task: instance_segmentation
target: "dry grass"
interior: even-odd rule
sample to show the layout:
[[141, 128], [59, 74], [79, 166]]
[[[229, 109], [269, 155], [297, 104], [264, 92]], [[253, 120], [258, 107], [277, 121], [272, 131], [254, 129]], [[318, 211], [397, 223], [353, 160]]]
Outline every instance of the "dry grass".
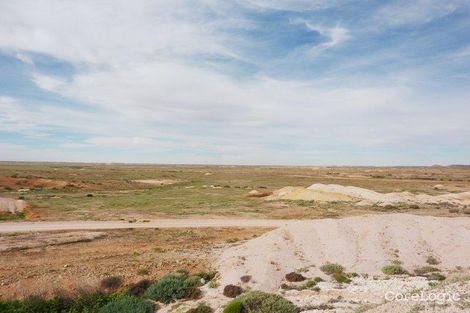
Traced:
[[[308, 186], [314, 183], [352, 185], [382, 192], [402, 191], [419, 192], [435, 194], [470, 190], [470, 168], [462, 167], [418, 167], [396, 168], [340, 167], [259, 167], [237, 166], [195, 166], [94, 164], [12, 163], [2, 162], [0, 166], [0, 196], [16, 198], [21, 196], [33, 204], [36, 217], [50, 220], [144, 218], [171, 216], [231, 216], [289, 218], [319, 218], [361, 214], [372, 211], [377, 212], [377, 207], [356, 207], [342, 203], [334, 203], [322, 204], [310, 202], [291, 201], [287, 202], [271, 202], [248, 196], [248, 192], [253, 189], [269, 192], [285, 186]], [[442, 211], [440, 207], [427, 205], [420, 208], [398, 207], [393, 210], [404, 212], [408, 211], [418, 214], [449, 215], [448, 210]], [[153, 179], [179, 182], [173, 185], [157, 186], [142, 184], [135, 181]], [[436, 190], [432, 187], [438, 183], [445, 185], [445, 190]], [[27, 187], [30, 191], [18, 191]], [[214, 189], [210, 186], [221, 186]]]

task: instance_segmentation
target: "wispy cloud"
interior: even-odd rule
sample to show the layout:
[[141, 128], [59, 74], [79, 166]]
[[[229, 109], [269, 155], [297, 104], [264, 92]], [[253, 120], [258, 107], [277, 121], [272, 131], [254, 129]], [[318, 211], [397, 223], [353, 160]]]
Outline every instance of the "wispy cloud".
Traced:
[[[421, 61], [424, 52], [432, 56], [453, 55], [439, 46], [432, 50], [428, 46], [436, 34], [436, 29], [424, 29], [423, 40], [407, 37], [407, 33], [392, 30], [404, 26], [422, 25], [461, 10], [464, 5], [459, 2], [418, 1], [407, 5], [407, 12], [402, 12], [401, 1], [373, 6], [345, 1], [284, 1], [242, 0], [235, 2], [195, 1], [141, 1], [137, 4], [122, 0], [104, 4], [89, 0], [70, 2], [51, 0], [0, 2], [0, 56], [17, 63], [9, 65], [6, 78], [0, 77], [0, 142], [11, 150], [0, 154], [0, 159], [21, 159], [22, 155], [50, 160], [50, 155], [64, 159], [161, 162], [304, 163], [347, 163], [404, 161], [409, 156], [409, 163], [417, 162], [416, 151], [428, 149], [424, 144], [431, 137], [437, 146], [451, 144], [457, 152], [450, 153], [444, 158], [461, 162], [465, 157], [456, 146], [470, 143], [467, 95], [463, 82], [442, 82], [434, 77], [449, 77], [455, 73], [465, 74], [469, 65], [466, 59], [468, 44], [462, 34], [470, 27], [462, 17], [445, 30], [463, 38], [448, 43], [459, 62], [457, 69]], [[27, 144], [26, 137], [42, 136], [39, 142], [49, 149], [49, 155]], [[354, 17], [360, 8], [364, 17], [359, 23]], [[63, 63], [69, 67], [66, 74], [62, 68]]]

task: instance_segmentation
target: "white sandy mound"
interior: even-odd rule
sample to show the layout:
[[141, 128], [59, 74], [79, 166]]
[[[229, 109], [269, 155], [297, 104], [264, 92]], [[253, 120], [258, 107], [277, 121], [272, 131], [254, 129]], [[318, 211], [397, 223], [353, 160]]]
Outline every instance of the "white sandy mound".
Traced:
[[272, 196], [265, 198], [268, 200], [290, 200], [319, 201], [323, 202], [340, 201], [356, 201], [360, 200], [360, 199], [347, 195], [336, 192], [329, 192], [313, 190], [307, 188], [301, 187], [292, 187], [288, 186], [280, 189], [274, 192]]
[[274, 192], [273, 195], [267, 198], [269, 200], [311, 200], [323, 202], [344, 201], [355, 202], [359, 205], [369, 205], [376, 204], [380, 205], [404, 203], [413, 204], [424, 204], [441, 203], [445, 202], [457, 205], [470, 205], [470, 192], [456, 193], [452, 193], [434, 196], [423, 194], [413, 194], [409, 192], [380, 193], [372, 190], [351, 186], [345, 186], [333, 184], [314, 184], [307, 188], [301, 187], [285, 187]]
[[452, 270], [457, 266], [470, 267], [470, 218], [441, 218], [400, 214], [388, 214], [386, 215], [370, 215], [358, 217], [291, 222], [260, 237], [230, 248], [222, 253], [217, 263], [221, 276], [221, 287], [230, 284], [240, 284], [240, 276], [250, 275], [254, 278], [248, 285], [256, 289], [271, 291], [278, 290], [285, 274], [303, 268], [308, 269], [306, 277], [324, 276], [319, 269], [322, 264], [333, 262], [343, 265], [346, 271], [371, 274], [380, 274], [383, 266], [388, 265], [394, 260], [400, 260], [405, 268], [409, 270], [425, 265], [427, 257], [431, 255], [440, 260], [439, 269], [444, 270]]
[[136, 182], [151, 185], [161, 186], [174, 184], [178, 182], [177, 180], [165, 179], [144, 179], [140, 180], [134, 180], [134, 182]]
[[28, 207], [28, 203], [26, 201], [22, 200], [17, 200], [9, 198], [0, 198], [0, 213], [4, 212], [7, 213], [13, 213], [11, 214], [19, 213], [24, 211], [24, 209]]

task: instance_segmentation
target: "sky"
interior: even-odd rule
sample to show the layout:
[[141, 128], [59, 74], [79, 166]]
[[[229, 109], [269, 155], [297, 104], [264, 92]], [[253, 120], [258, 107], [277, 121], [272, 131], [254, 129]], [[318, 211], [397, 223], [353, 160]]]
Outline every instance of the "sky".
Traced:
[[470, 164], [470, 0], [363, 1], [341, 0], [135, 0], [73, 0], [0, 0], [0, 160], [21, 161], [119, 162], [140, 163], [326, 165], [403, 165]]

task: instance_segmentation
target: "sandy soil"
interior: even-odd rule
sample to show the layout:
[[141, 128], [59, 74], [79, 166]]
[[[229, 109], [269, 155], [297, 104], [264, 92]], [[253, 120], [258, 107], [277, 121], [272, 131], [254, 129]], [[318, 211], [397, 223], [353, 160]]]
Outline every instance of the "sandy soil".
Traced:
[[328, 262], [334, 262], [343, 265], [347, 270], [359, 273], [380, 274], [383, 266], [388, 265], [395, 260], [401, 261], [404, 267], [412, 270], [420, 266], [426, 265], [426, 258], [431, 255], [439, 260], [441, 270], [453, 270], [457, 266], [470, 267], [470, 218], [440, 218], [402, 214], [387, 214], [362, 216], [339, 219], [332, 219], [292, 222], [245, 244], [226, 250], [218, 262], [223, 284], [238, 283], [241, 276], [251, 274], [254, 280], [249, 286], [265, 290], [278, 290], [285, 274], [303, 268], [308, 270], [308, 275], [322, 276], [319, 266]]

